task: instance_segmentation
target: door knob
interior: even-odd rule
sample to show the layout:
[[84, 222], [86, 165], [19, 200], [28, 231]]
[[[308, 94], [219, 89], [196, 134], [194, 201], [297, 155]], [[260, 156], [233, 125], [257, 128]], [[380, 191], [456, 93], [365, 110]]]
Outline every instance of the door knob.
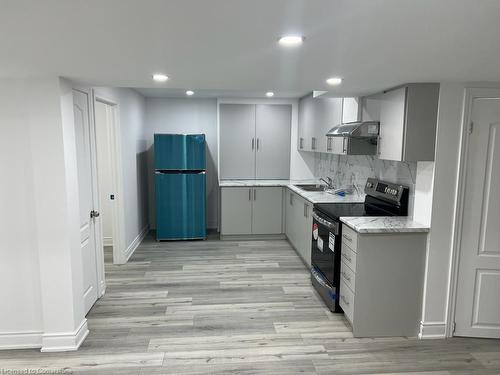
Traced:
[[96, 218], [100, 216], [100, 213], [98, 211], [92, 210], [90, 213], [90, 218]]

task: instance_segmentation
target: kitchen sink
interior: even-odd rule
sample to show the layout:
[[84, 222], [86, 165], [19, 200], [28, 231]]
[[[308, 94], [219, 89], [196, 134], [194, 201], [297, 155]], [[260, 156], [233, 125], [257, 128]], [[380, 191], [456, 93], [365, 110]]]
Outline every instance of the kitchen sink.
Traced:
[[326, 185], [312, 184], [296, 184], [298, 185], [293, 185], [305, 191], [316, 192], [321, 192], [326, 190]]

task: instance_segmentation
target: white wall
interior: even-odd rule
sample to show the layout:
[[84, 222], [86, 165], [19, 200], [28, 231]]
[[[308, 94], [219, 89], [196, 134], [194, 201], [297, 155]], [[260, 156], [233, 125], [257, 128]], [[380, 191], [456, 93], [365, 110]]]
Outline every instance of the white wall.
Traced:
[[39, 264], [36, 231], [37, 224], [32, 211], [35, 205], [34, 182], [29, 130], [29, 113], [22, 108], [28, 101], [26, 97], [26, 86], [15, 80], [2, 80], [0, 84], [0, 169], [1, 173], [0, 194], [0, 209], [4, 214], [0, 215], [0, 286], [0, 300], [4, 301], [0, 310], [0, 347], [6, 344], [6, 338], [1, 336], [9, 332], [42, 332], [42, 323], [39, 278]]
[[95, 104], [95, 122], [96, 136], [97, 166], [99, 189], [99, 201], [100, 205], [99, 209], [101, 216], [103, 241], [105, 246], [113, 246], [113, 211], [112, 202], [110, 199], [110, 195], [115, 193], [112, 188], [112, 171], [110, 153], [110, 136], [109, 131], [112, 124], [109, 122], [113, 121], [112, 114], [110, 110], [110, 105], [97, 101]]
[[424, 289], [424, 302], [421, 332], [421, 337], [444, 337], [448, 310], [448, 299], [450, 268], [450, 260], [452, 249], [457, 186], [458, 182], [459, 155], [464, 94], [465, 85], [442, 83], [440, 91], [437, 133], [436, 152], [432, 202], [431, 229], [429, 234], [426, 264], [426, 281]]
[[177, 98], [146, 98], [146, 146], [148, 150], [149, 201], [150, 223], [155, 227], [154, 174], [153, 137], [154, 133], [170, 133], [191, 134], [202, 133], [206, 134], [207, 154], [207, 226], [211, 228], [217, 228], [218, 206], [217, 143], [217, 103], [215, 99]]
[[0, 267], [1, 298], [4, 303], [0, 313], [0, 348], [40, 347], [44, 350], [60, 350], [75, 349], [88, 332], [83, 307], [83, 285], [79, 219], [78, 186], [72, 88], [69, 83], [56, 77], [31, 77], [24, 79], [5, 79], [0, 82], [0, 120], [2, 135], [1, 154], [3, 178], [1, 200], [3, 214], [0, 219], [2, 245]]
[[[146, 99], [136, 91], [128, 88], [109, 88], [99, 87], [94, 89], [96, 96], [118, 104], [119, 108], [119, 124], [121, 135], [121, 156], [123, 187], [123, 195], [122, 200], [124, 208], [124, 237], [127, 256], [131, 256], [130, 252], [149, 225], [148, 214], [147, 161], [147, 147], [145, 119]], [[118, 195], [115, 199], [121, 199]]]

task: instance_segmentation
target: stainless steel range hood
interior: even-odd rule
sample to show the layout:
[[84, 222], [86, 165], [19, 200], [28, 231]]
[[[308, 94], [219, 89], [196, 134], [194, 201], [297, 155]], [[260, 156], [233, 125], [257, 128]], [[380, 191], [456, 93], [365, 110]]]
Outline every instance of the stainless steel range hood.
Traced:
[[330, 129], [326, 135], [328, 137], [338, 137], [361, 138], [369, 138], [378, 137], [379, 133], [379, 127], [380, 123], [376, 121], [357, 121], [355, 122], [343, 123], [333, 127], [334, 128]]
[[376, 121], [366, 121], [362, 122], [359, 121], [355, 122], [343, 123], [333, 127], [326, 135], [328, 139], [327, 142], [327, 150], [332, 153], [346, 155], [375, 155], [377, 152], [377, 147], [380, 123]]

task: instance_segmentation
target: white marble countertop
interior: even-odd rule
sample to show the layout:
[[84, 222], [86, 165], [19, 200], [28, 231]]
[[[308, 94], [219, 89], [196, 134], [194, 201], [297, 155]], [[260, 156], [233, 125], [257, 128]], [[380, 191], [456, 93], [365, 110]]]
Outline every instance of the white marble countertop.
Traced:
[[397, 216], [399, 217], [341, 217], [340, 220], [347, 225], [359, 233], [400, 233], [423, 232], [427, 232], [430, 230], [429, 226], [418, 223], [407, 217]]
[[319, 182], [316, 180], [222, 180], [218, 182], [220, 187], [254, 187], [277, 186], [287, 187], [308, 201], [314, 204], [319, 203], [355, 203], [364, 202], [365, 194], [353, 194], [344, 196], [344, 197], [327, 192], [312, 192], [303, 190], [295, 186], [297, 184], [315, 184]]

